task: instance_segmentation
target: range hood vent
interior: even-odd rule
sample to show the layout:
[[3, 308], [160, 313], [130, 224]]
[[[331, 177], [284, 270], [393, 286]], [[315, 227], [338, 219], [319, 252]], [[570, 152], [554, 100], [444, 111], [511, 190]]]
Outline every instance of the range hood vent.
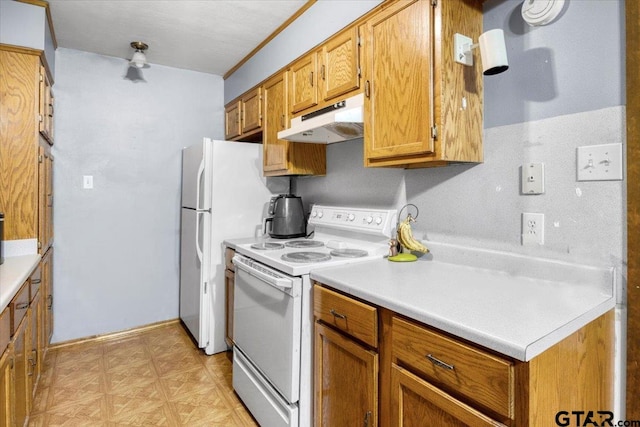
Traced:
[[299, 116], [291, 120], [291, 125], [289, 129], [278, 132], [278, 138], [296, 142], [317, 143], [326, 144], [345, 141], [363, 137], [363, 107], [364, 97], [362, 93], [329, 106], [305, 115]]

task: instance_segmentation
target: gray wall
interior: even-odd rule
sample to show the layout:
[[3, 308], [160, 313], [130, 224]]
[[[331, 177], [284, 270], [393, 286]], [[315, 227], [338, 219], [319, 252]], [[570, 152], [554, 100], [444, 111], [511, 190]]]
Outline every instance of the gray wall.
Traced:
[[[117, 331], [178, 317], [179, 191], [182, 147], [199, 142], [203, 136], [223, 138], [223, 79], [219, 76], [154, 65], [141, 71], [145, 81], [132, 81], [124, 78], [128, 70], [127, 60], [61, 48], [57, 50], [56, 111], [56, 142], [53, 147], [55, 204], [54, 209], [55, 242], [54, 289], [55, 342]], [[82, 190], [82, 175], [94, 175], [94, 190]]]
[[[485, 2], [484, 28], [505, 28], [510, 66], [506, 73], [485, 78], [485, 108], [484, 163], [479, 165], [413, 170], [387, 170], [365, 169], [362, 165], [362, 140], [328, 146], [326, 177], [296, 178], [296, 190], [306, 202], [400, 206], [406, 201], [419, 206], [420, 216], [415, 226], [416, 234], [426, 239], [478, 246], [567, 260], [613, 266], [619, 271], [619, 301], [623, 299], [625, 282], [626, 206], [624, 181], [576, 182], [576, 146], [625, 142], [625, 123], [623, 69], [624, 65], [620, 44], [624, 39], [623, 20], [624, 2], [605, 0], [576, 0], [568, 2], [561, 18], [549, 26], [526, 29], [519, 15], [522, 2], [517, 0]], [[519, 195], [520, 167], [524, 162], [544, 162], [546, 171], [546, 193], [538, 196]], [[521, 212], [540, 212], [545, 214], [545, 245], [541, 247], [520, 246]]]
[[51, 72], [55, 74], [55, 51], [49, 25], [46, 16], [46, 12], [44, 7], [34, 5], [11, 0], [0, 0], [0, 43], [32, 48], [46, 51], [45, 54]]
[[382, 0], [342, 0], [338, 2], [333, 0], [319, 0], [299, 17], [240, 68], [225, 80], [225, 104], [268, 77], [278, 70], [340, 30], [380, 3]]

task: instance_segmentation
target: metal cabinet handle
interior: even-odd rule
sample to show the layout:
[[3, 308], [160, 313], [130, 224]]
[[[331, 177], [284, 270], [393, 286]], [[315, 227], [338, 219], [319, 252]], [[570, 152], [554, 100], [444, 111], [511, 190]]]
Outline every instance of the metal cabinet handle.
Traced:
[[312, 70], [310, 73], [310, 84], [312, 88], [314, 85], [314, 81], [313, 77], [314, 73]]
[[26, 303], [22, 303], [16, 304], [16, 310], [23, 310], [28, 308], [29, 307], [29, 303], [28, 302]]
[[33, 358], [29, 358], [30, 362], [31, 362], [32, 366], [36, 366], [37, 364], [37, 349], [33, 349], [32, 352]]
[[343, 314], [341, 314], [337, 312], [333, 309], [330, 309], [330, 312], [334, 317], [346, 320], [347, 318], [347, 316]]
[[371, 411], [367, 411], [366, 415], [365, 413], [364, 423], [364, 427], [368, 427], [369, 425], [370, 420], [371, 416]]
[[429, 354], [425, 357], [428, 359], [435, 365], [449, 370], [454, 370], [454, 365], [451, 365], [444, 362], [435, 357], [431, 354]]
[[48, 298], [48, 302], [47, 309], [51, 309], [52, 307], [53, 300], [53, 296], [52, 295], [48, 295], [47, 300]]
[[325, 69], [325, 65], [323, 64], [321, 68], [321, 76], [323, 80], [326, 80]]
[[41, 283], [41, 279], [32, 279], [31, 283], [34, 284], [39, 284]]
[[281, 116], [281, 127], [284, 128], [285, 126], [285, 116], [283, 113]]
[[365, 82], [365, 89], [364, 87], [365, 92], [365, 96], [368, 98], [370, 98], [370, 81], [368, 80], [366, 81]]

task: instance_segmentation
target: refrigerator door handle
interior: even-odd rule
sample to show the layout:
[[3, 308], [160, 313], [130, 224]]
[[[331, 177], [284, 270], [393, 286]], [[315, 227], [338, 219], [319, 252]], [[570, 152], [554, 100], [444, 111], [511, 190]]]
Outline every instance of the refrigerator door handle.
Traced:
[[200, 196], [201, 192], [201, 183], [202, 179], [205, 169], [205, 162], [204, 155], [200, 163], [197, 174], [196, 191], [196, 207], [197, 211], [202, 209], [200, 205], [201, 204], [201, 200]]
[[201, 215], [205, 212], [197, 211], [196, 212], [196, 228], [195, 232], [196, 236], [195, 235], [196, 245], [196, 250], [198, 258], [199, 259], [201, 264], [203, 263], [203, 254], [202, 249], [200, 246], [200, 221]]

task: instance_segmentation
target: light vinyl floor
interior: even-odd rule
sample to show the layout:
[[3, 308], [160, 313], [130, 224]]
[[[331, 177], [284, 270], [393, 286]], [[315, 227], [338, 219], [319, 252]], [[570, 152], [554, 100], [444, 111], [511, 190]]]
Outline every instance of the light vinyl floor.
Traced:
[[119, 338], [52, 348], [48, 351], [29, 420], [29, 426], [80, 426], [84, 427], [153, 426], [226, 426], [258, 426], [232, 389], [231, 378], [231, 353], [207, 356], [194, 345], [180, 323], [171, 323], [133, 335]]

